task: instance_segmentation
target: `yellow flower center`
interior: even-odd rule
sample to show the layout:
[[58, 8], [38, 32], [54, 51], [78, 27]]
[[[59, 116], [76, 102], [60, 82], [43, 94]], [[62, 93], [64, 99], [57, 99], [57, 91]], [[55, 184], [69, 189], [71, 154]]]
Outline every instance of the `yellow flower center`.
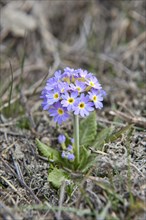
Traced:
[[79, 93], [81, 90], [81, 88], [79, 87], [75, 88], [78, 90]]
[[70, 79], [68, 77], [64, 77], [66, 78], [63, 78], [64, 82], [68, 82], [66, 83], [70, 84]]
[[56, 99], [60, 96], [58, 95], [60, 94], [56, 93], [53, 95], [54, 99]]
[[75, 81], [75, 79], [73, 75], [71, 81], [72, 82], [74, 83]]
[[85, 82], [85, 78], [83, 77], [81, 77], [77, 79], [78, 81]]
[[93, 101], [97, 101], [97, 96], [95, 94], [93, 97]]
[[74, 101], [74, 99], [73, 98], [69, 98], [68, 101], [71, 105]]
[[89, 84], [89, 85], [93, 87], [94, 85], [94, 84], [91, 80]]
[[83, 109], [85, 107], [85, 103], [84, 102], [80, 102], [82, 103], [79, 103], [79, 108]]
[[59, 108], [58, 109], [58, 114], [61, 115], [64, 113], [63, 109]]

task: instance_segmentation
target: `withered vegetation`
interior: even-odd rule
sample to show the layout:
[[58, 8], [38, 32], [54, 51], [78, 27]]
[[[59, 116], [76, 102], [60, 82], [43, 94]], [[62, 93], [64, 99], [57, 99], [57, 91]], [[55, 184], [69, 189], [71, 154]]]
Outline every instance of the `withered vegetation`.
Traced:
[[[0, 218], [8, 220], [54, 220], [94, 219], [101, 220], [145, 220], [145, 190], [146, 184], [145, 180], [146, 124], [146, 84], [145, 80], [146, 66], [145, 62], [146, 46], [146, 4], [144, 0], [102, 0], [84, 1], [58, 0], [31, 0], [19, 1], [1, 0], [0, 5], [1, 15], [0, 26], [1, 36], [0, 41], [1, 45], [0, 50], [0, 138]], [[56, 126], [46, 112], [42, 111], [41, 106], [40, 94], [46, 78], [52, 76], [55, 70], [62, 69], [67, 66], [74, 68], [84, 68], [96, 74], [107, 93], [104, 103], [104, 109], [97, 112], [98, 132], [103, 128], [112, 127], [116, 133], [112, 142], [104, 143], [101, 149], [96, 150], [91, 147], [91, 151], [97, 154], [97, 163], [84, 177], [76, 173], [72, 173], [74, 184], [70, 190], [67, 185], [63, 184], [60, 190], [54, 189], [47, 179], [48, 171], [50, 165], [47, 160], [40, 155], [36, 147], [35, 138], [39, 139], [50, 146], [57, 146], [57, 136], [62, 130], [71, 133], [72, 126], [70, 121], [60, 127]], [[125, 132], [124, 127], [131, 125]]]

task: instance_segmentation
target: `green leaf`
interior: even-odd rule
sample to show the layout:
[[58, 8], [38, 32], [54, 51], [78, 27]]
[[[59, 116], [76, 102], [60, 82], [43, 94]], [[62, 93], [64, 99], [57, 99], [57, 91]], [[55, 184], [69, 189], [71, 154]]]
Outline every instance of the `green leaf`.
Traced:
[[83, 146], [81, 146], [80, 150], [81, 148], [81, 150], [80, 154], [81, 152], [80, 156], [81, 158], [80, 163], [78, 167], [78, 170], [82, 170], [87, 164], [88, 159], [91, 154], [90, 150], [88, 150]]
[[67, 175], [63, 170], [56, 168], [55, 168], [49, 173], [48, 177], [48, 181], [52, 183], [52, 184], [55, 188], [59, 188], [61, 185], [63, 181], [67, 179]]
[[95, 137], [96, 133], [97, 126], [96, 117], [96, 113], [94, 112], [90, 114], [87, 118], [83, 119], [80, 123], [80, 145], [82, 145], [87, 146], [91, 144]]
[[107, 140], [110, 136], [112, 132], [113, 128], [111, 127], [107, 128], [105, 128], [100, 131], [97, 135], [94, 142], [93, 141], [92, 147], [98, 149], [99, 151], [102, 147], [104, 143], [109, 142]]
[[91, 154], [91, 151], [86, 149], [83, 145], [81, 148], [81, 158], [79, 166], [78, 165], [77, 170], [80, 170], [84, 173], [88, 171], [93, 165], [94, 167], [94, 165], [97, 161], [97, 157], [96, 159], [95, 155]]
[[91, 155], [88, 159], [88, 160], [84, 167], [82, 168], [82, 172], [85, 173], [92, 167], [95, 166], [93, 165], [97, 163], [97, 158], [92, 156]]
[[60, 160], [60, 156], [58, 151], [46, 145], [37, 139], [36, 138], [36, 143], [39, 150], [43, 156], [54, 160], [55, 162], [59, 162]]

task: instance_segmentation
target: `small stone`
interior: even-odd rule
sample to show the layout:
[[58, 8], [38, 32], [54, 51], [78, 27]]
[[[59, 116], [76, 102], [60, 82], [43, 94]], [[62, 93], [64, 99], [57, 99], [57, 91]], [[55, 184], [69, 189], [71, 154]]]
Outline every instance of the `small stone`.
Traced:
[[50, 139], [48, 137], [44, 137], [41, 139], [41, 143], [42, 142], [45, 144], [50, 145]]

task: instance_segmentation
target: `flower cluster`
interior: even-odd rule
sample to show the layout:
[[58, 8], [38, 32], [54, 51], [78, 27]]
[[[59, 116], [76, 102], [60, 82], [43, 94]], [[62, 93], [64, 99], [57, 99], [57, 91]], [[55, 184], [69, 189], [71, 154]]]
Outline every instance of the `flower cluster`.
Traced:
[[[67, 148], [65, 142], [66, 141], [66, 137], [62, 134], [61, 133], [58, 137], [58, 141], [61, 145], [63, 150], [61, 156], [63, 158], [65, 158], [71, 161], [73, 161], [75, 158], [73, 151], [73, 146], [69, 144]], [[71, 140], [72, 144], [74, 142], [72, 138]]]
[[73, 148], [70, 144], [66, 149], [66, 150], [62, 152], [61, 156], [63, 157], [61, 158], [65, 158], [71, 161], [72, 161], [76, 158], [75, 157], [73, 153]]
[[68, 67], [62, 72], [59, 70], [55, 72], [54, 76], [48, 79], [45, 87], [42, 92], [41, 97], [43, 100], [42, 104], [43, 110], [47, 110], [50, 116], [54, 117], [54, 121], [60, 124], [65, 121], [69, 118], [69, 113], [72, 113], [76, 115], [80, 115], [82, 117], [88, 116], [90, 112], [96, 109], [101, 109], [103, 106], [103, 97], [107, 94], [102, 88], [96, 77], [92, 73], [88, 73], [86, 70], [78, 69], [73, 69]]

